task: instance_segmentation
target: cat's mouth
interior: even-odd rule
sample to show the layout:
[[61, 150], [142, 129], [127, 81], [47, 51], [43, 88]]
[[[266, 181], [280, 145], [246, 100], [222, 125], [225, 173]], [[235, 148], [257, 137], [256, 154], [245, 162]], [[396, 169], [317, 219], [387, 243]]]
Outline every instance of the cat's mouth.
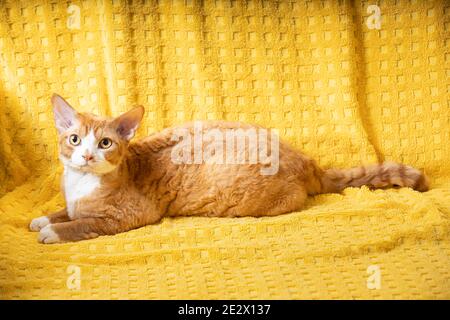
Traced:
[[87, 170], [85, 171], [91, 170], [95, 170], [97, 166], [98, 162], [99, 161], [92, 160], [88, 160], [90, 161], [86, 161], [84, 164], [78, 165], [78, 166], [80, 170]]
[[79, 164], [81, 163], [77, 163], [69, 162], [68, 164], [72, 167], [79, 170], [84, 171], [94, 170], [95, 168], [96, 161], [86, 161], [85, 163]]
[[96, 161], [90, 160], [91, 161], [87, 161], [83, 164], [79, 166], [81, 167], [91, 167], [94, 163], [95, 165]]

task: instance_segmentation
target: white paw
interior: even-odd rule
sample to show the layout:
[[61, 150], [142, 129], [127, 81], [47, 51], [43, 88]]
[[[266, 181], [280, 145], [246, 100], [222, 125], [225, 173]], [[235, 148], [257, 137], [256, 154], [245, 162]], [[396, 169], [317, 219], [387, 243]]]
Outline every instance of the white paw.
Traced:
[[40, 230], [38, 238], [38, 242], [47, 244], [60, 242], [59, 236], [54, 232], [51, 224], [49, 224]]
[[45, 216], [41, 216], [43, 217], [36, 218], [32, 220], [29, 226], [29, 229], [32, 231], [38, 231], [50, 223], [49, 219]]

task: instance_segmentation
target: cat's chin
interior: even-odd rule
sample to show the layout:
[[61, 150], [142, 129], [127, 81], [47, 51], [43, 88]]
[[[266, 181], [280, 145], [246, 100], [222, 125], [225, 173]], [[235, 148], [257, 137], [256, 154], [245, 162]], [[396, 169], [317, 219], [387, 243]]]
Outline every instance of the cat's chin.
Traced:
[[99, 165], [91, 166], [93, 165], [85, 165], [81, 166], [73, 164], [69, 165], [72, 169], [74, 169], [84, 173], [88, 173], [98, 175], [104, 175], [109, 173], [115, 170], [116, 167], [109, 164]]

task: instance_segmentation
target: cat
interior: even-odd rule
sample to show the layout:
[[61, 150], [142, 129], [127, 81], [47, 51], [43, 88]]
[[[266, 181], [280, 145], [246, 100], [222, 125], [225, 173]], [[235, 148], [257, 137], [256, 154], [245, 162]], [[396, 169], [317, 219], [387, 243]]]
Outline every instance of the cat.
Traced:
[[[281, 142], [274, 144], [277, 139], [273, 134], [261, 135], [270, 139], [264, 143], [250, 146], [251, 134], [245, 137], [249, 150], [232, 149], [232, 156], [241, 155], [241, 161], [251, 157], [251, 152], [271, 145], [271, 154], [277, 154], [277, 167], [267, 161], [251, 161], [235, 163], [223, 161], [223, 149], [210, 149], [213, 142], [218, 146], [226, 142], [223, 133], [235, 130], [266, 130], [260, 127], [238, 122], [212, 121], [196, 122], [166, 129], [130, 143], [143, 117], [144, 109], [141, 105], [113, 119], [86, 113], [79, 113], [60, 96], [55, 93], [51, 98], [55, 123], [59, 138], [59, 157], [64, 167], [62, 179], [62, 190], [66, 203], [66, 207], [54, 213], [31, 220], [31, 231], [39, 231], [38, 241], [45, 244], [85, 240], [104, 235], [112, 235], [155, 223], [166, 217], [199, 215], [212, 217], [273, 216], [301, 210], [307, 196], [323, 193], [337, 193], [348, 187], [359, 187], [367, 184], [370, 188], [409, 187], [422, 192], [429, 189], [428, 178], [419, 170], [405, 165], [389, 162], [347, 169], [323, 169], [312, 159]], [[215, 140], [203, 141], [194, 138], [194, 147], [183, 151], [180, 146], [187, 143], [199, 124], [201, 125], [200, 133], [214, 132]], [[196, 151], [205, 151], [209, 149], [207, 161], [198, 161]], [[261, 171], [271, 167], [277, 169], [267, 172]]]

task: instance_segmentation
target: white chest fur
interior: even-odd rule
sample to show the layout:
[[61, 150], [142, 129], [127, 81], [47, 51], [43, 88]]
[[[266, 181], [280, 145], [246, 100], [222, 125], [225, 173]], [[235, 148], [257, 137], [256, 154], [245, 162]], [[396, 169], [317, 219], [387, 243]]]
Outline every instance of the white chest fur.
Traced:
[[64, 172], [64, 184], [65, 198], [67, 207], [67, 211], [70, 218], [73, 217], [75, 205], [78, 200], [91, 194], [100, 186], [100, 177], [93, 174], [80, 172], [69, 167], [65, 165]]

